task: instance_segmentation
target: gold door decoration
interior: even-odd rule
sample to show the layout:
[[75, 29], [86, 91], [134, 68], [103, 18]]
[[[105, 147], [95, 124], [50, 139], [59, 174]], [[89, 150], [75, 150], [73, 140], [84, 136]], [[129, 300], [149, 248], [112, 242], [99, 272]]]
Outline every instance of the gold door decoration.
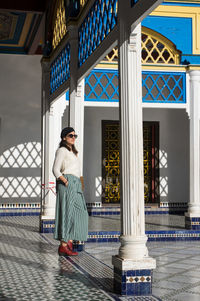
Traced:
[[120, 146], [119, 129], [119, 124], [120, 123], [117, 122], [113, 123], [106, 123], [104, 127], [104, 135], [103, 140], [104, 138], [103, 145], [104, 143], [103, 152], [104, 152], [103, 157], [103, 179], [104, 177], [103, 186], [103, 193], [104, 203], [119, 203], [120, 201], [120, 181], [119, 177], [120, 171], [119, 164], [120, 160], [119, 155]]
[[152, 200], [152, 127], [143, 125], [143, 143], [144, 151], [143, 149], [144, 154], [143, 158], [144, 164], [144, 197], [145, 203], [151, 202]]
[[[103, 203], [120, 203], [120, 141], [119, 122], [103, 121], [103, 139], [102, 143], [103, 163], [103, 168], [102, 172], [103, 176]], [[145, 203], [150, 203], [158, 201], [158, 191], [159, 187], [158, 178], [158, 146], [155, 146], [155, 128], [153, 124], [143, 123], [143, 136], [144, 158], [144, 197]]]

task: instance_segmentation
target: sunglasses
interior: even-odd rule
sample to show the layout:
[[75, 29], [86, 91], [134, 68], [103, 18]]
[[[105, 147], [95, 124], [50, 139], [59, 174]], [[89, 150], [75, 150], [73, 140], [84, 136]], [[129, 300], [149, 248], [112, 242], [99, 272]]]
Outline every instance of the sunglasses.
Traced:
[[74, 134], [71, 134], [67, 135], [67, 137], [72, 138], [74, 137], [76, 139], [78, 136], [76, 134], [72, 135]]

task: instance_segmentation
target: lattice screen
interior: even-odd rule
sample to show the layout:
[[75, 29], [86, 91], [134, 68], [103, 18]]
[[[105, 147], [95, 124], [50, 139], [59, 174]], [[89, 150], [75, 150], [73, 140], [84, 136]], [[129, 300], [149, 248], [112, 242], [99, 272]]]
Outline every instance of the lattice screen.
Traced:
[[52, 43], [53, 49], [57, 46], [66, 34], [67, 32], [66, 24], [65, 9], [64, 0], [58, 0], [57, 5], [56, 13], [54, 18], [53, 37]]
[[117, 23], [117, 6], [118, 0], [96, 0], [79, 28], [79, 59], [78, 57], [79, 63], [79, 68], [108, 35], [113, 29]]
[[186, 77], [185, 73], [181, 73], [161, 72], [148, 72], [144, 71], [142, 75], [143, 100], [143, 102], [168, 102], [185, 103], [186, 101]]
[[[177, 50], [171, 45], [170, 46], [165, 43], [161, 40], [159, 40], [159, 37], [156, 37], [152, 35], [142, 32], [142, 37], [141, 35], [142, 43], [142, 63], [145, 64], [179, 64], [180, 62], [180, 56]], [[114, 62], [113, 63], [118, 61], [118, 49], [116, 46], [104, 59], [103, 61], [106, 61], [110, 63]], [[158, 33], [157, 36], [159, 36]]]
[[[186, 74], [182, 72], [163, 72], [143, 71], [142, 74], [143, 102], [155, 102], [186, 103]], [[118, 74], [117, 70], [99, 70], [95, 69], [85, 79], [85, 101], [95, 101], [102, 102], [100, 101], [119, 102], [118, 79]]]
[[118, 86], [118, 74], [114, 71], [108, 71], [104, 72], [95, 70], [95, 72], [91, 72], [89, 76], [87, 78], [86, 76], [85, 87], [85, 96], [87, 101], [98, 101], [96, 100], [105, 101], [118, 101], [119, 97]]

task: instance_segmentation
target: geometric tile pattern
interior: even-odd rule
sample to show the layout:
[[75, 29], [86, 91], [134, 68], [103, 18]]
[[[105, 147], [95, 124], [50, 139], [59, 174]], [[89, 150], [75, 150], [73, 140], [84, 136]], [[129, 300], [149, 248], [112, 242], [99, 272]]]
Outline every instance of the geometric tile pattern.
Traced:
[[[145, 220], [145, 226], [146, 230], [145, 232], [148, 238], [148, 241], [165, 241], [196, 240], [200, 240], [200, 230], [185, 230], [185, 217], [172, 214], [173, 215], [163, 214], [161, 215], [146, 215]], [[98, 243], [115, 242], [119, 242], [120, 233], [120, 215], [110, 215], [109, 217], [105, 216], [96, 216], [98, 217], [90, 216], [89, 219], [89, 229], [87, 242], [93, 243], [98, 242]], [[53, 233], [55, 225], [55, 220], [42, 220], [41, 229], [41, 233]]]
[[[147, 244], [150, 256], [156, 259], [156, 268], [153, 272], [153, 286], [152, 290], [153, 296], [157, 296], [159, 300], [168, 301], [196, 301], [200, 300], [200, 247], [199, 242], [191, 241], [193, 242], [162, 242], [162, 244], [156, 242], [152, 242]], [[105, 245], [97, 244], [86, 244], [86, 252], [96, 258], [101, 262], [112, 268], [111, 257], [117, 254], [120, 244], [118, 243], [110, 243]], [[129, 299], [126, 297], [120, 297], [120, 300], [140, 300], [138, 299]]]
[[126, 278], [126, 282], [128, 283], [132, 283], [145, 282], [151, 282], [151, 276], [137, 276], [135, 277], [131, 276], [127, 276]]
[[144, 301], [149, 301], [162, 300], [167, 301], [200, 300], [200, 245], [198, 241], [184, 242], [151, 242], [147, 244], [149, 255], [156, 259], [157, 266], [153, 273], [153, 297], [140, 297], [130, 298], [113, 295], [107, 284], [112, 282], [113, 273], [112, 269], [111, 256], [117, 254], [120, 244], [118, 243], [97, 244], [97, 243], [86, 244], [86, 252], [81, 253], [79, 256], [67, 260], [62, 257], [58, 260], [57, 249], [58, 242], [53, 239], [51, 234], [45, 234], [41, 235], [38, 233], [39, 225], [39, 218], [33, 217], [8, 217], [0, 219], [0, 301], [20, 301], [26, 300], [41, 301], [56, 300], [60, 301], [77, 300], [118, 300], [123, 301], [127, 300]]
[[[93, 280], [98, 286], [100, 288], [107, 291], [115, 300], [124, 300], [147, 301], [151, 301], [160, 300], [153, 296], [152, 297], [138, 296], [129, 298], [117, 296], [113, 293], [113, 267], [102, 262], [98, 259], [103, 257], [104, 259], [108, 257], [111, 263], [111, 258], [113, 254], [110, 247], [106, 246], [107, 247], [101, 248], [95, 247], [95, 253], [93, 252], [93, 248], [88, 248], [89, 252], [81, 252], [78, 257], [72, 257], [67, 259], [80, 269], [84, 274], [88, 276], [88, 278]], [[50, 243], [55, 244], [55, 240], [51, 237], [47, 237], [47, 239]], [[142, 284], [143, 277], [137, 277], [141, 279]], [[116, 251], [116, 243], [114, 249]], [[140, 271], [138, 275], [142, 275]]]
[[78, 45], [78, 66], [80, 67], [88, 58], [109, 34], [113, 29], [117, 23], [117, 16], [118, 0], [96, 0], [90, 9], [87, 15], [79, 28], [78, 33], [79, 38]]
[[194, 230], [200, 230], [200, 218], [198, 217], [190, 217], [186, 216], [185, 219], [185, 224], [187, 229]]
[[113, 300], [108, 294], [100, 289], [78, 269], [73, 264], [61, 257], [57, 256], [57, 245], [51, 245], [38, 233], [39, 225], [39, 218], [35, 224], [34, 219], [17, 217], [0, 219], [0, 231], [1, 235], [0, 246], [0, 300], [11, 301], [43, 301], [56, 300], [60, 301], [77, 300], [92, 300], [96, 301], [105, 300]]
[[122, 270], [115, 267], [114, 268], [114, 291], [122, 295], [130, 295], [139, 296], [152, 295], [152, 277], [153, 271], [148, 269], [134, 270]]

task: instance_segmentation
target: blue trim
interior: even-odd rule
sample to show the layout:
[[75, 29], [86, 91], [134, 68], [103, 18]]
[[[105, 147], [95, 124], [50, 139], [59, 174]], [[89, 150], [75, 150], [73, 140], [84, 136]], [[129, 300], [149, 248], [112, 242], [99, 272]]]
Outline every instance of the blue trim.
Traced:
[[200, 64], [200, 55], [189, 55], [185, 54], [181, 56], [181, 64], [185, 65], [194, 64]]
[[39, 212], [30, 211], [28, 212], [21, 212], [23, 211], [15, 212], [0, 212], [0, 217], [11, 216], [39, 216], [40, 214], [41, 209], [40, 211], [39, 209]]
[[194, 3], [187, 3], [173, 2], [163, 2], [159, 5], [170, 6], [182, 6], [195, 7], [199, 7], [200, 5], [200, 4]]
[[[146, 94], [143, 93], [142, 103], [171, 103], [182, 104], [186, 103], [186, 72], [174, 72], [152, 71], [142, 71], [142, 87]], [[118, 70], [100, 69], [94, 69], [85, 79], [85, 101], [100, 102], [119, 102], [119, 89], [112, 82], [113, 78], [118, 77]], [[107, 82], [106, 86], [101, 85], [101, 78], [105, 75]], [[113, 89], [113, 93], [110, 97], [105, 90], [109, 88]], [[93, 87], [89, 80], [93, 76], [96, 82]], [[95, 91], [95, 89], [98, 85], [101, 90], [100, 96]], [[146, 82], [148, 78], [151, 78], [152, 86], [151, 84], [150, 88]], [[153, 89], [157, 89], [157, 93], [156, 97], [153, 96], [152, 91]], [[164, 84], [161, 88], [158, 84], [158, 81], [162, 81]], [[69, 89], [66, 93], [66, 100], [69, 100]], [[174, 81], [174, 86], [170, 88], [169, 82]], [[176, 88], [180, 93], [175, 95], [174, 92]], [[165, 88], [169, 92], [166, 96]], [[89, 91], [86, 96], [86, 90], [90, 90]], [[111, 74], [111, 78], [108, 77], [108, 74]], [[116, 100], [116, 96], [118, 97]]]
[[171, 17], [157, 16], [147, 16], [142, 22], [142, 26], [144, 26], [153, 30], [161, 34], [172, 42], [177, 48], [179, 50], [183, 53], [192, 54], [193, 37], [192, 28], [192, 18]]
[[69, 101], [69, 88], [66, 93], [66, 100]]

